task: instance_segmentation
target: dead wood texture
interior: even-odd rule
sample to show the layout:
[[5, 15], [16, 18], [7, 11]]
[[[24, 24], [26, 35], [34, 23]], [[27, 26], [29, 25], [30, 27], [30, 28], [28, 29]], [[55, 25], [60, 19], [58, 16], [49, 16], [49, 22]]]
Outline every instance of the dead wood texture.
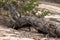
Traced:
[[[31, 24], [33, 27], [34, 28], [38, 31], [39, 30], [45, 33], [47, 33], [53, 36], [59, 36], [60, 38], [60, 32], [59, 29], [60, 31], [59, 27], [60, 29], [59, 25], [58, 28], [55, 24], [55, 23], [45, 21], [45, 19], [43, 18], [39, 18], [32, 16], [25, 16], [20, 18], [17, 14], [17, 11], [16, 13], [15, 8], [14, 10], [12, 4], [6, 4], [6, 5], [9, 10], [11, 14], [12, 18], [14, 21], [15, 26], [12, 27], [15, 28], [20, 28], [24, 25], [27, 24]], [[18, 14], [19, 14], [19, 13], [18, 12]], [[17, 26], [16, 27], [16, 25], [17, 25]]]

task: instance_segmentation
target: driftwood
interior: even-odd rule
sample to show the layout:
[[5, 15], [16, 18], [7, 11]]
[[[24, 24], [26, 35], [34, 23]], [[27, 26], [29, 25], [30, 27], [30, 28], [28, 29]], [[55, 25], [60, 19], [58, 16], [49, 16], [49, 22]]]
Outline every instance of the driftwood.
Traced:
[[60, 3], [60, 0], [56, 1], [58, 0], [39, 0], [42, 1], [47, 2], [56, 3]]
[[[60, 38], [60, 33], [59, 29], [60, 31], [59, 27], [60, 29], [59, 25], [58, 27], [54, 24], [56, 23], [48, 22], [43, 18], [39, 18], [32, 16], [24, 16], [20, 18], [20, 16], [18, 16], [16, 12], [13, 8], [12, 4], [6, 4], [7, 7], [11, 13], [11, 15], [14, 21], [15, 26], [12, 27], [15, 28], [20, 28], [24, 25], [27, 24], [31, 24], [33, 27], [34, 28], [38, 31], [39, 29], [40, 33], [42, 30], [43, 33], [47, 33], [53, 36], [59, 36]], [[19, 14], [19, 13], [18, 12], [18, 14]], [[16, 27], [16, 25], [17, 25], [17, 26]]]
[[59, 14], [60, 16], [60, 8], [55, 6], [44, 4], [40, 4], [38, 7], [38, 9], [47, 9], [53, 14]]

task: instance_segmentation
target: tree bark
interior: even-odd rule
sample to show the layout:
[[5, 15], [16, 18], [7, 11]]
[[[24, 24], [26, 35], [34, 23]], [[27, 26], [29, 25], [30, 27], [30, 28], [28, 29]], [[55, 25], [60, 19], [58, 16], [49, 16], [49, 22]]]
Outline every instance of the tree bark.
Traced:
[[55, 5], [57, 6], [53, 6], [51, 3], [50, 5], [46, 4], [40, 4], [38, 7], [39, 11], [41, 9], [48, 9], [49, 10], [51, 14], [55, 14], [58, 15], [56, 14], [60, 15], [60, 10], [59, 6]]

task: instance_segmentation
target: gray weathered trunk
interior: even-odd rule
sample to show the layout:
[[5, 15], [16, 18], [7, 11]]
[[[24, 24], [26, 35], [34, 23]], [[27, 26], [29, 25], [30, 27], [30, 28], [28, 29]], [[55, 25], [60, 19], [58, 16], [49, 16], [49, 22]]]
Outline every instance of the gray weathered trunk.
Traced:
[[49, 2], [60, 3], [60, 0], [39, 0], [42, 1]]

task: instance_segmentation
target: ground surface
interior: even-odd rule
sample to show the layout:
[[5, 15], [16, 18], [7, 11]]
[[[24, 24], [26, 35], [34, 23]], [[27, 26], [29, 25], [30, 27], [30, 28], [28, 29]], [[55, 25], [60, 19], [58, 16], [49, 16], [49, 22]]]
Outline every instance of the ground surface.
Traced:
[[29, 32], [24, 31], [20, 30], [20, 31], [9, 28], [8, 28], [5, 26], [0, 25], [0, 40], [20, 40], [22, 38], [31, 38], [35, 40], [43, 40], [41, 39], [45, 40], [49, 40], [47, 39], [52, 40], [59, 40], [59, 38], [48, 38], [42, 34]]

